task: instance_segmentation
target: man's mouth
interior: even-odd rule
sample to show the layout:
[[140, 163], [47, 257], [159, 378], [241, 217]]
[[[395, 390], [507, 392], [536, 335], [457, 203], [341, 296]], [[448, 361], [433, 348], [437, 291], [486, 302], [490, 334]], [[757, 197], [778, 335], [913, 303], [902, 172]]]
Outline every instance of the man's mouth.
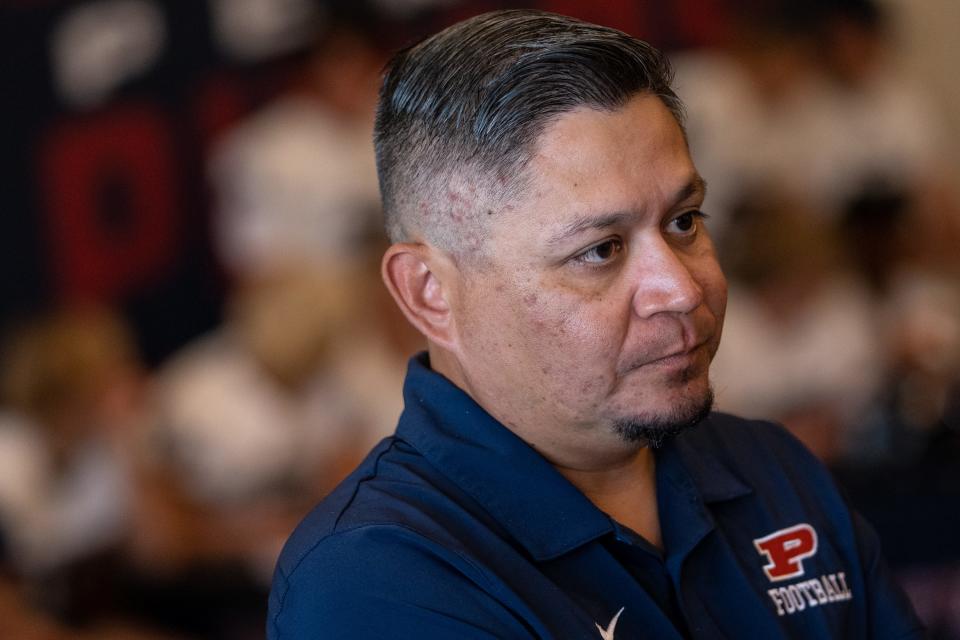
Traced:
[[649, 361], [641, 366], [673, 367], [689, 366], [695, 363], [704, 348], [705, 343], [702, 342], [688, 349], [674, 352], [669, 354]]
[[642, 358], [633, 362], [625, 369], [624, 374], [635, 370], [645, 368], [658, 368], [673, 369], [688, 368], [697, 364], [706, 351], [707, 340], [700, 340], [689, 348], [674, 350], [660, 356]]

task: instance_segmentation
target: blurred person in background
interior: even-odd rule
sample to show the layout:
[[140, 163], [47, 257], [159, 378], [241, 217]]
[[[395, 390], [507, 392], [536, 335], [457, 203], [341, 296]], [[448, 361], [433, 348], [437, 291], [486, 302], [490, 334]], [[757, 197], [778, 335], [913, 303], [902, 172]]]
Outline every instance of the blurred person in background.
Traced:
[[224, 327], [179, 352], [158, 375], [157, 397], [160, 420], [157, 439], [184, 490], [208, 511], [218, 527], [236, 520], [237, 533], [254, 526], [261, 534], [247, 532], [234, 538], [237, 544], [248, 547], [246, 554], [266, 583], [271, 565], [284, 537], [306, 507], [331, 488], [371, 445], [370, 425], [365, 424], [358, 400], [344, 384], [338, 372], [339, 347], [352, 336], [351, 318], [360, 311], [362, 283], [356, 274], [332, 267], [322, 276], [309, 271], [246, 285], [234, 293]]
[[684, 99], [688, 112], [687, 130], [691, 149], [710, 188], [711, 225], [722, 255], [733, 212], [750, 193], [788, 192], [791, 197], [796, 192], [810, 200], [810, 189], [802, 182], [809, 180], [814, 162], [820, 159], [820, 138], [813, 95], [819, 78], [812, 52], [811, 16], [808, 4], [788, 0], [772, 3], [742, 1], [732, 3], [730, 35], [721, 47], [680, 53], [673, 57], [676, 66], [678, 94]]
[[850, 443], [850, 432], [875, 400], [881, 384], [884, 363], [880, 329], [871, 292], [846, 261], [836, 225], [831, 222], [811, 223], [812, 214], [805, 204], [788, 195], [769, 192], [754, 194], [732, 217], [734, 232], [727, 241], [725, 265], [730, 284], [729, 303], [724, 339], [712, 366], [718, 406], [723, 410], [750, 416], [771, 416], [780, 421], [822, 459], [831, 463], [844, 456]]
[[412, 333], [379, 285], [379, 251], [385, 243], [379, 225], [379, 199], [370, 138], [381, 56], [362, 21], [332, 10], [292, 89], [227, 132], [213, 152], [209, 167], [214, 199], [214, 249], [231, 282], [223, 325], [179, 349], [159, 370], [153, 392], [158, 421], [151, 432], [151, 450], [141, 511], [143, 524], [134, 552], [139, 563], [156, 579], [142, 588], [181, 619], [173, 628], [204, 637], [232, 638], [262, 635], [263, 606], [271, 572], [282, 542], [309, 506], [326, 494], [391, 427], [401, 410], [400, 387]]
[[808, 203], [811, 224], [822, 224], [841, 219], [849, 203], [878, 187], [900, 191], [910, 198], [938, 199], [942, 224], [957, 225], [956, 192], [947, 186], [943, 149], [937, 136], [941, 121], [923, 89], [898, 70], [891, 57], [891, 40], [885, 12], [874, 0], [835, 0], [759, 2], [743, 0], [734, 3], [732, 36], [726, 46], [716, 50], [697, 51], [677, 56], [678, 92], [689, 105], [689, 132], [692, 151], [702, 161], [704, 177], [711, 183], [711, 211], [718, 219], [721, 249], [731, 213], [752, 193], [773, 190]]
[[[811, 3], [813, 18], [810, 31], [813, 57], [824, 80], [816, 94], [824, 129], [820, 142], [828, 156], [811, 165], [822, 176], [818, 178], [829, 195], [833, 218], [842, 217], [850, 203], [867, 194], [901, 192], [910, 200], [920, 202], [931, 197], [945, 197], [949, 176], [940, 132], [944, 129], [942, 114], [938, 113], [927, 90], [898, 66], [892, 24], [896, 14], [875, 0], [816, 0]], [[940, 213], [957, 216], [955, 204], [953, 210]]]
[[214, 150], [209, 166], [215, 201], [213, 219], [215, 250], [230, 275], [238, 279], [255, 278], [274, 271], [289, 271], [289, 262], [301, 267], [361, 262], [366, 242], [379, 232], [379, 205], [374, 158], [370, 145], [378, 79], [384, 56], [376, 47], [366, 25], [355, 18], [348, 21], [334, 14], [319, 27], [321, 34], [291, 89], [229, 131]]
[[11, 581], [3, 590], [6, 613], [3, 625], [15, 625], [25, 619], [20, 630], [5, 637], [47, 637], [150, 638], [159, 637], [128, 622], [122, 592], [127, 573], [126, 549], [136, 535], [137, 462], [148, 421], [145, 377], [130, 333], [120, 318], [106, 308], [82, 307], [37, 314], [10, 331], [4, 346], [0, 380], [0, 521], [4, 542], [4, 565]]
[[[841, 224], [842, 239], [851, 248], [852, 263], [867, 283], [876, 308], [875, 317], [882, 334], [882, 391], [876, 395], [870, 409], [854, 427], [853, 439], [844, 456], [844, 463], [857, 466], [893, 466], [904, 468], [921, 464], [931, 455], [945, 459], [959, 452], [960, 421], [957, 411], [960, 404], [960, 272], [955, 249], [947, 249], [947, 245], [960, 246], [960, 237], [953, 237], [947, 224], [934, 224], [923, 200], [909, 199], [900, 191], [885, 192], [880, 188], [851, 202]], [[949, 211], [939, 211], [940, 222], [949, 222]]]
[[[329, 491], [389, 429], [400, 413], [399, 386], [390, 364], [410, 348], [411, 333], [388, 306], [386, 292], [371, 282], [377, 271], [331, 264], [325, 269], [306, 268], [243, 281], [231, 295], [224, 325], [177, 352], [157, 374], [153, 391], [158, 420], [151, 432], [150, 492], [141, 511], [145, 516], [136, 552], [149, 572], [167, 577], [154, 583], [155, 592], [183, 612], [183, 629], [203, 631], [202, 637], [262, 637], [263, 610], [271, 571], [284, 540], [309, 507]], [[177, 590], [197, 594], [193, 602], [175, 595]], [[203, 603], [218, 608], [215, 614], [203, 609]]]
[[[386, 242], [380, 222], [379, 193], [371, 143], [376, 94], [385, 54], [377, 47], [375, 33], [378, 23], [375, 13], [364, 8], [330, 8], [307, 62], [292, 89], [234, 128], [215, 149], [210, 164], [214, 201], [215, 250], [233, 284], [229, 333], [247, 335], [243, 348], [271, 378], [284, 380], [295, 356], [300, 359], [295, 376], [307, 378], [321, 373], [339, 385], [340, 404], [352, 397], [352, 433], [366, 448], [385, 435], [401, 409], [400, 394], [408, 344], [417, 338], [387, 299], [379, 283], [379, 257]], [[331, 330], [326, 319], [310, 327], [328, 303], [331, 317], [341, 317], [348, 307], [351, 320]], [[298, 339], [314, 345], [297, 356], [283, 355], [279, 351], [295, 351]], [[312, 359], [319, 336], [325, 341], [323, 358]], [[272, 344], [264, 345], [264, 338], [273, 333]], [[287, 362], [275, 367], [277, 358], [285, 358]], [[291, 344], [282, 347], [283, 333]], [[331, 443], [331, 453], [341, 449]]]

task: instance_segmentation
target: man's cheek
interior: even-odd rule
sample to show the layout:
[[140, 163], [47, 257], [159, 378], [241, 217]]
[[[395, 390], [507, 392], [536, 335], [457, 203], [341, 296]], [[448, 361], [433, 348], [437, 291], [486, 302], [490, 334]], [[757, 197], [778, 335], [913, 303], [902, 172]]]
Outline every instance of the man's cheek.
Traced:
[[713, 311], [722, 317], [726, 304], [728, 288], [726, 279], [718, 264], [713, 262], [705, 266], [704, 271], [698, 275], [698, 279], [708, 299], [708, 303]]
[[568, 333], [567, 325], [567, 307], [559, 301], [536, 291], [528, 291], [522, 295], [516, 307], [516, 317], [522, 320], [522, 332], [527, 333], [532, 342], [538, 342], [544, 339], [556, 341]]

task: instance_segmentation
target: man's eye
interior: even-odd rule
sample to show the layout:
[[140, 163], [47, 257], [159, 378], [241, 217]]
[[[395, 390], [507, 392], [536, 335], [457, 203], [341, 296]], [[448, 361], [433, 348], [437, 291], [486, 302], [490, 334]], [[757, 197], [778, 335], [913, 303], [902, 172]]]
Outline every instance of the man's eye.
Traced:
[[690, 211], [682, 214], [672, 220], [668, 225], [675, 231], [682, 235], [691, 235], [698, 229], [698, 219], [707, 217], [706, 214], [700, 211]]
[[623, 247], [621, 240], [617, 239], [610, 239], [596, 245], [577, 255], [574, 259], [582, 263], [595, 265], [605, 263], [609, 261], [622, 251]]

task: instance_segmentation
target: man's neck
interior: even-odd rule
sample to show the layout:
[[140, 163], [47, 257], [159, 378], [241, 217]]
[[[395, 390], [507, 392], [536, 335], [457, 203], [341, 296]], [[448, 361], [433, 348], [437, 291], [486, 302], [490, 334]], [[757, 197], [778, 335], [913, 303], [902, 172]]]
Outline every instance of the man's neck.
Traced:
[[599, 508], [619, 523], [628, 527], [659, 549], [663, 549], [658, 512], [655, 473], [655, 458], [651, 449], [644, 447], [618, 465], [596, 470], [585, 470], [557, 466], [558, 471], [591, 500]]
[[[485, 406], [492, 415], [546, 458], [569, 481], [589, 498], [593, 504], [620, 523], [630, 528], [658, 548], [662, 549], [656, 493], [655, 472], [655, 458], [651, 449], [624, 442], [620, 436], [608, 430], [601, 433], [596, 429], [582, 430], [573, 440], [537, 437], [544, 433], [544, 429], [526, 428], [521, 424], [512, 423]], [[450, 353], [431, 344], [429, 350], [431, 368], [471, 395], [480, 405], [484, 403], [474, 395], [466, 375]]]

